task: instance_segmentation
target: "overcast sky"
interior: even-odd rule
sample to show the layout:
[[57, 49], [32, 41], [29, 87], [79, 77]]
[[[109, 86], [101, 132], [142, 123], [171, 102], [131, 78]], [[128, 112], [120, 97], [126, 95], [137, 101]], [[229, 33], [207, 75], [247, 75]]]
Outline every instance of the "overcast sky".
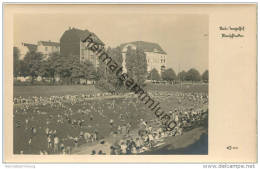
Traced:
[[63, 13], [55, 14], [20, 14], [15, 16], [14, 21], [14, 44], [16, 45], [21, 42], [36, 43], [40, 40], [46, 41], [49, 40], [58, 42], [64, 31], [71, 27], [82, 29], [87, 29], [92, 32], [93, 32], [108, 46], [114, 47], [123, 43], [140, 40], [145, 41], [158, 43], [167, 54], [168, 61], [167, 66], [173, 68], [177, 73], [181, 70], [187, 70], [191, 68], [197, 68], [201, 73], [208, 68], [208, 15], [187, 14], [183, 15], [169, 14], [137, 13], [115, 13], [107, 11], [102, 13], [70, 14]]

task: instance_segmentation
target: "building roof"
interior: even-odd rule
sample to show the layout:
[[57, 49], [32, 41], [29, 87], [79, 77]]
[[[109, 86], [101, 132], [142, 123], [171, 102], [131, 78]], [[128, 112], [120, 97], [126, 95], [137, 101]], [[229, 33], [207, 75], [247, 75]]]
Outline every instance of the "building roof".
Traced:
[[25, 45], [29, 50], [30, 51], [36, 51], [37, 49], [37, 45], [33, 44], [26, 43], [22, 43], [24, 47]]
[[105, 44], [99, 39], [95, 33], [91, 32], [90, 31], [86, 29], [87, 30], [83, 30], [75, 28], [70, 28], [64, 32], [61, 38], [66, 34], [74, 34], [72, 35], [77, 36], [78, 39], [83, 40], [89, 36], [91, 34], [93, 39], [95, 43], [103, 45]]
[[38, 41], [44, 46], [54, 46], [58, 47], [61, 45], [57, 42], [47, 41]]
[[142, 50], [143, 48], [144, 52], [151, 52], [163, 54], [167, 54], [160, 46], [159, 44], [150, 42], [140, 41], [133, 41], [135, 42], [131, 42], [125, 43], [120, 45], [121, 50], [123, 50], [123, 48], [127, 45], [131, 44], [137, 46], [139, 46]]

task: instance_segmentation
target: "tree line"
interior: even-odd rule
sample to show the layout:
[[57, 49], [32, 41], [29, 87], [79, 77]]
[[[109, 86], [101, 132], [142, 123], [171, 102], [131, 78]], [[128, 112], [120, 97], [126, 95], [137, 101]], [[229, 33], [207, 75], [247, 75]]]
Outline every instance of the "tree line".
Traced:
[[157, 70], [158, 69], [152, 69], [149, 74], [148, 78], [149, 80], [162, 81], [160, 80], [172, 82], [181, 81], [187, 81], [196, 82], [201, 81], [208, 82], [208, 70], [205, 70], [201, 76], [199, 72], [199, 71], [194, 68], [192, 68], [186, 72], [187, 71], [182, 71], [180, 72], [176, 75], [175, 71], [171, 68], [170, 68], [161, 72], [161, 76], [159, 73]]
[[[34, 84], [37, 77], [41, 77], [43, 82], [51, 84], [75, 84], [79, 83], [80, 79], [95, 81], [95, 85], [100, 88], [111, 91], [119, 90], [124, 89], [124, 85], [121, 79], [108, 69], [106, 63], [100, 61], [98, 67], [96, 67], [88, 60], [81, 62], [78, 56], [62, 56], [58, 53], [53, 53], [46, 59], [44, 59], [43, 54], [39, 52], [35, 51], [31, 51], [27, 52], [23, 60], [19, 60], [20, 52], [18, 48], [14, 46], [13, 51], [13, 63], [14, 67], [13, 75], [15, 79], [18, 77], [30, 77], [31, 81], [31, 84]], [[182, 71], [177, 76], [173, 69], [169, 68], [164, 71], [160, 75], [156, 69], [154, 69], [147, 73], [147, 66], [146, 55], [144, 51], [137, 45], [136, 49], [133, 49], [129, 46], [126, 53], [126, 65], [127, 74], [134, 79], [137, 84], [142, 85], [147, 79], [160, 81], [158, 80], [170, 81], [170, 82], [178, 80], [185, 81], [198, 81], [202, 80], [208, 82], [208, 71], [205, 71], [202, 75], [195, 69], [190, 69], [188, 72]], [[122, 66], [123, 58], [120, 47], [113, 48], [107, 47], [106, 52], [113, 60], [117, 62], [118, 66]], [[58, 77], [59, 81], [56, 81]]]
[[179, 75], [176, 75], [175, 71], [171, 68], [170, 68], [161, 72], [161, 76], [159, 73], [156, 69], [152, 69], [149, 74], [148, 79], [151, 80], [160, 81], [162, 80], [171, 82], [182, 81], [186, 81], [197, 82], [202, 80], [204, 82], [208, 82], [208, 70], [205, 70], [201, 76], [199, 72], [199, 71], [194, 68], [192, 68], [186, 72], [187, 71], [182, 71], [177, 74]]
[[[14, 46], [13, 51], [14, 58], [13, 61], [14, 68], [13, 73], [14, 78], [21, 77], [30, 77], [31, 81], [33, 85], [37, 77], [41, 77], [43, 82], [47, 81], [52, 84], [56, 84], [58, 83], [65, 84], [69, 84], [78, 83], [79, 79], [82, 78], [90, 80], [98, 80], [98, 73], [96, 69], [92, 63], [88, 61], [80, 62], [79, 57], [73, 56], [65, 57], [67, 56], [62, 56], [57, 52], [53, 53], [46, 59], [44, 59], [43, 54], [34, 50], [27, 52], [23, 60], [19, 60], [20, 53], [18, 48]], [[60, 78], [59, 82], [55, 80]]]

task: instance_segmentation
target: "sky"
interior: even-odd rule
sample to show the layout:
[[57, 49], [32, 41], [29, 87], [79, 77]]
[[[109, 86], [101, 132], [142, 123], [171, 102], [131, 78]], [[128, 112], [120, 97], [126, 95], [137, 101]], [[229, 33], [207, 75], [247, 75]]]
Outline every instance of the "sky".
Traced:
[[36, 44], [39, 40], [46, 41], [50, 40], [58, 43], [64, 31], [65, 31], [71, 27], [88, 30], [95, 33], [106, 45], [106, 46], [115, 47], [123, 43], [134, 41], [145, 41], [158, 43], [167, 54], [167, 67], [174, 69], [176, 73], [183, 70], [186, 71], [191, 68], [195, 68], [202, 73], [208, 68], [208, 32], [209, 20], [208, 15], [194, 14], [155, 13], [149, 12], [121, 12], [119, 13], [108, 10], [103, 12], [69, 13], [39, 13], [17, 14], [14, 18], [14, 45], [24, 42]]

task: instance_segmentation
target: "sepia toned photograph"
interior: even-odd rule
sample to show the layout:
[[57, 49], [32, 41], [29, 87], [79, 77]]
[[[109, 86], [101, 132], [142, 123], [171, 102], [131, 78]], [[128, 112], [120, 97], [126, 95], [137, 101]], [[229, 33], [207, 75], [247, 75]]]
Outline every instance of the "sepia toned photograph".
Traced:
[[4, 129], [4, 161], [13, 162], [96, 163], [133, 163], [218, 162], [255, 162], [257, 155], [257, 144], [256, 63], [256, 5], [220, 5], [134, 4], [4, 4], [4, 11], [4, 103], [3, 125]]
[[137, 154], [148, 155], [193, 154], [208, 154], [208, 30], [208, 15], [186, 14], [171, 15], [155, 14], [112, 14], [105, 16], [95, 13], [90, 15], [44, 14], [17, 14], [14, 18], [13, 75], [13, 122], [13, 154], [39, 154], [43, 155], [56, 154], [123, 155]]

